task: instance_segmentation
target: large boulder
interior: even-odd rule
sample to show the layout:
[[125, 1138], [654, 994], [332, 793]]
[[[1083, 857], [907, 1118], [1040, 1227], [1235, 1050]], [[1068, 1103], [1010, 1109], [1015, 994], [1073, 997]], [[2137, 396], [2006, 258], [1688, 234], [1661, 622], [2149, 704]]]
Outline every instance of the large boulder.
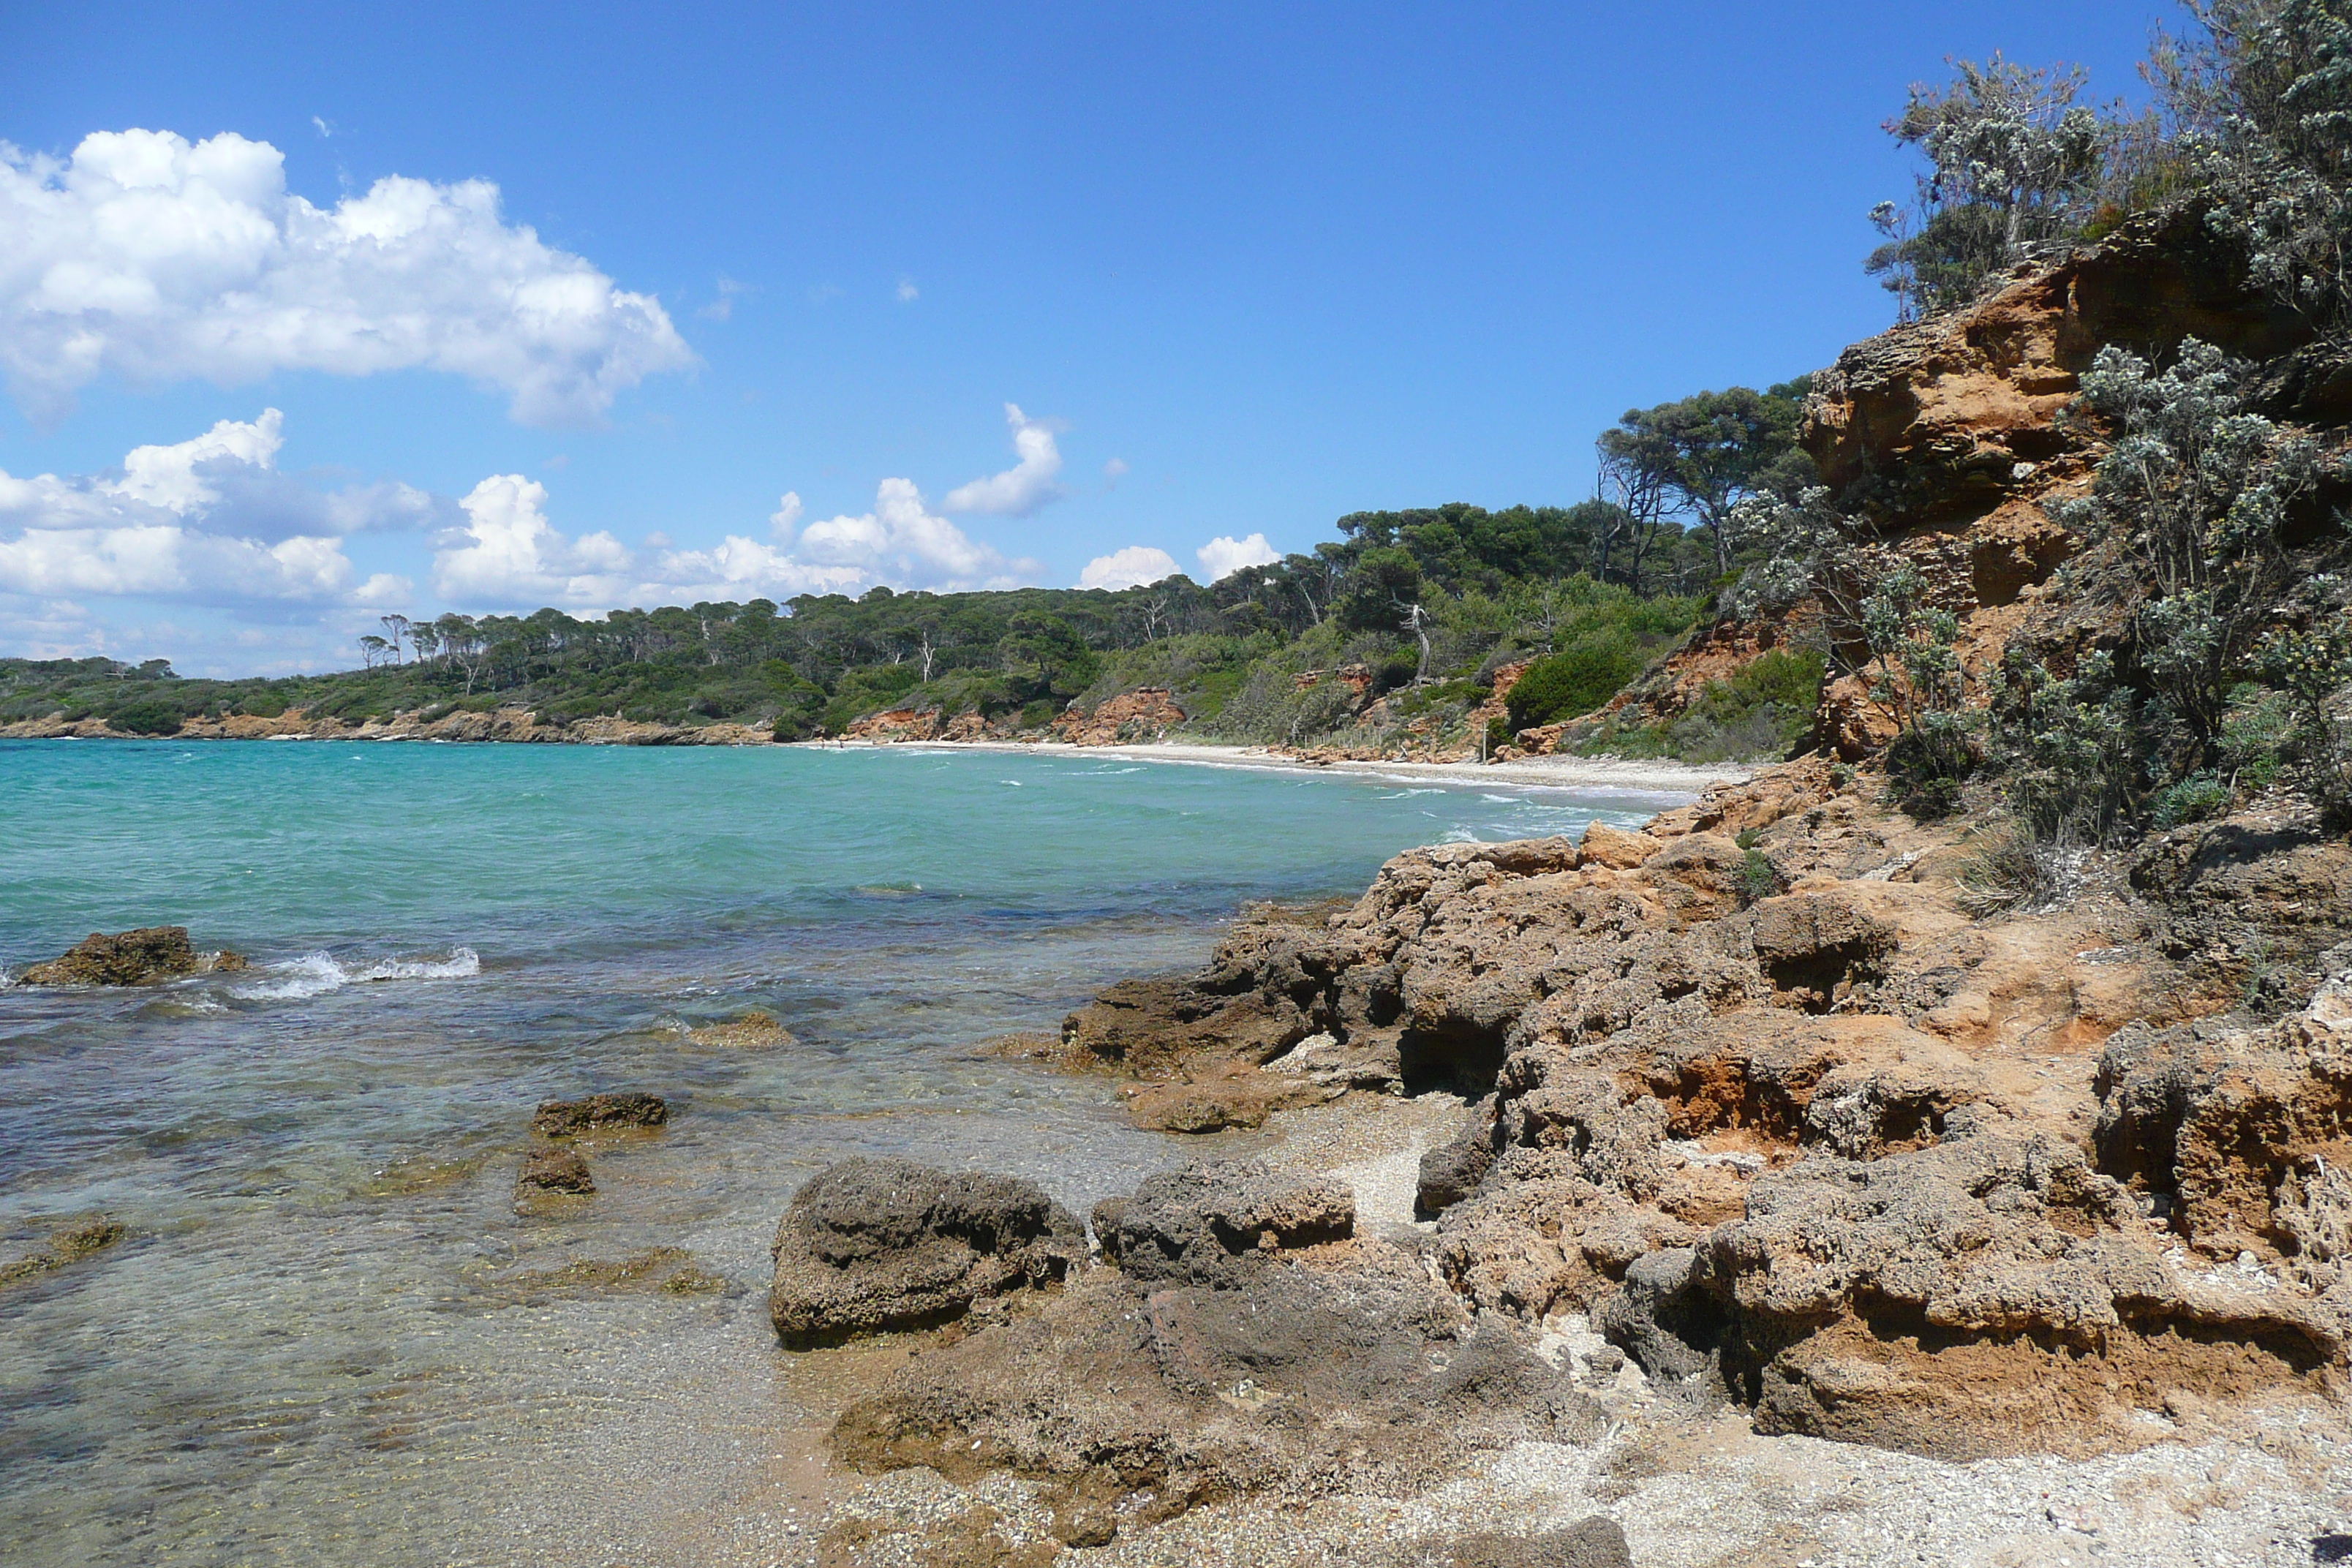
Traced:
[[88, 985], [127, 986], [205, 972], [243, 970], [247, 963], [242, 956], [226, 951], [202, 954], [193, 947], [185, 926], [158, 926], [108, 934], [95, 932], [58, 959], [31, 965], [18, 976], [18, 984], [31, 985]]
[[1254, 1269], [1281, 1252], [1347, 1239], [1354, 1234], [1355, 1202], [1348, 1185], [1328, 1177], [1298, 1175], [1256, 1162], [1193, 1163], [1148, 1178], [1131, 1197], [1105, 1199], [1094, 1211], [1094, 1229], [1104, 1254], [1129, 1278], [1140, 1281], [1181, 1281], [1215, 1287], [1236, 1285], [1252, 1278]]
[[841, 1416], [831, 1439], [836, 1456], [860, 1470], [929, 1466], [958, 1480], [998, 1467], [1064, 1483], [1091, 1476], [1137, 1498], [1139, 1523], [1234, 1492], [1425, 1486], [1474, 1454], [1527, 1439], [1583, 1443], [1598, 1434], [1598, 1412], [1560, 1371], [1534, 1354], [1504, 1325], [1475, 1322], [1403, 1254], [1387, 1253], [1372, 1265], [1340, 1273], [1279, 1262], [1258, 1270], [1246, 1289], [1139, 1280], [1097, 1269], [1035, 1313], [917, 1356]]
[[940, 1326], [1007, 1293], [1057, 1285], [1085, 1255], [1084, 1235], [1076, 1221], [1033, 1183], [1005, 1175], [949, 1173], [902, 1160], [859, 1158], [833, 1166], [802, 1186], [782, 1219], [772, 1249], [776, 1269], [768, 1302], [775, 1328], [787, 1347], [803, 1349], [877, 1333]]
[[2134, 858], [2132, 885], [2160, 910], [2158, 935], [2162, 952], [2218, 994], [2247, 995], [2272, 1008], [2300, 1005], [2327, 971], [2323, 953], [2352, 938], [2352, 845], [2305, 816], [2251, 811], [2151, 837]]

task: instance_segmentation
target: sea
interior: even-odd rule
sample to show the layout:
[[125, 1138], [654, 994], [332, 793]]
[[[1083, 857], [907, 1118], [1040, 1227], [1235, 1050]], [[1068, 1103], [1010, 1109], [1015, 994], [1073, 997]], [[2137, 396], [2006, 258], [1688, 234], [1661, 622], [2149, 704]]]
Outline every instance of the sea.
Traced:
[[[658, 748], [168, 741], [0, 742], [0, 973], [58, 954], [89, 932], [168, 923], [250, 958], [249, 969], [121, 992], [0, 986], [0, 1263], [37, 1251], [60, 1226], [110, 1215], [128, 1235], [100, 1255], [0, 1290], [0, 1559], [13, 1564], [769, 1564], [807, 1546], [787, 1476], [814, 1405], [764, 1315], [768, 1238], [795, 1187], [830, 1161], [874, 1153], [1029, 1175], [1078, 1212], [1202, 1145], [1129, 1127], [1109, 1083], [983, 1054], [992, 1039], [1057, 1031], [1064, 1015], [1115, 979], [1197, 965], [1244, 904], [1355, 895], [1386, 858], [1413, 845], [1575, 834], [1594, 818], [1629, 826], [1686, 797], [1052, 754], [890, 748]], [[623, 1089], [667, 1097], [667, 1128], [593, 1151], [596, 1195], [519, 1213], [513, 1185], [538, 1101]], [[756, 1008], [790, 1038], [697, 1034]], [[694, 1290], [638, 1283], [674, 1275], [688, 1258]]]

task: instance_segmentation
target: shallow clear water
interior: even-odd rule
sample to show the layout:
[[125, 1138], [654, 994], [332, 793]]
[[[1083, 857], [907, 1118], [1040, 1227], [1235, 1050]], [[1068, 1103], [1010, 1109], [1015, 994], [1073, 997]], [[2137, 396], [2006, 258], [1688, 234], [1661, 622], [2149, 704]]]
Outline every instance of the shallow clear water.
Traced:
[[[786, 1542], [763, 1470], [794, 1410], [790, 1374], [759, 1310], [766, 1236], [792, 1191], [816, 1165], [861, 1151], [1023, 1172], [1080, 1206], [1197, 1149], [1126, 1128], [1103, 1085], [972, 1055], [991, 1036], [1043, 1030], [1112, 978], [1195, 963], [1241, 901], [1356, 892], [1386, 857], [1417, 843], [1575, 832], [1594, 816], [1634, 822], [1675, 800], [1005, 753], [160, 742], [0, 743], [0, 968], [54, 955], [89, 931], [170, 922], [254, 958], [253, 970], [126, 993], [0, 989], [0, 1261], [29, 1250], [61, 1220], [106, 1212], [131, 1227], [125, 1243], [0, 1297], [0, 1536], [11, 1562], [73, 1563], [769, 1562]], [[622, 1087], [669, 1097], [667, 1131], [591, 1150], [600, 1193], [557, 1214], [517, 1215], [511, 1187], [537, 1100]], [[730, 1289], [690, 1297], [533, 1277], [677, 1247]], [[755, 1006], [775, 1014], [796, 1041], [770, 1050], [695, 1041], [687, 1031]]]

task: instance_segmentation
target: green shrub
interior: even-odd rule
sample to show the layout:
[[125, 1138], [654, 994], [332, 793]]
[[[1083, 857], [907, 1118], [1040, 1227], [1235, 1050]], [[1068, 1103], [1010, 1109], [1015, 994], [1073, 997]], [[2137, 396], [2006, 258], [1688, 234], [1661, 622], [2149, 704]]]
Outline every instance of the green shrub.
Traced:
[[1631, 758], [1668, 757], [1696, 763], [1779, 759], [1788, 756], [1811, 732], [1827, 662], [1819, 650], [1780, 647], [1769, 650], [1726, 679], [1709, 682], [1688, 710], [1668, 721], [1624, 728], [1604, 727], [1578, 749], [1586, 754], [1610, 753]]
[[1534, 662], [1511, 688], [1506, 701], [1514, 731], [1548, 724], [1586, 714], [1603, 704], [1648, 665], [1647, 652], [1629, 636], [1603, 633], [1586, 637], [1569, 648]]
[[2230, 786], [2216, 775], [2207, 773], [2191, 775], [2160, 791], [2153, 800], [2151, 816], [2155, 827], [2168, 829], [2227, 813], [2234, 795]]
[[1949, 815], [1959, 805], [1962, 789], [1979, 762], [1963, 714], [1932, 711], [1922, 714], [1890, 742], [1884, 756], [1887, 773], [1902, 808], [1924, 821]]
[[1780, 877], [1769, 859], [1759, 849], [1751, 847], [1745, 849], [1738, 874], [1740, 892], [1744, 901], [1750, 903], [1777, 895], [1780, 890]]
[[115, 709], [107, 715], [106, 722], [116, 731], [137, 735], [163, 736], [177, 733], [184, 725], [184, 714], [179, 705], [168, 698], [150, 697], [136, 700]]

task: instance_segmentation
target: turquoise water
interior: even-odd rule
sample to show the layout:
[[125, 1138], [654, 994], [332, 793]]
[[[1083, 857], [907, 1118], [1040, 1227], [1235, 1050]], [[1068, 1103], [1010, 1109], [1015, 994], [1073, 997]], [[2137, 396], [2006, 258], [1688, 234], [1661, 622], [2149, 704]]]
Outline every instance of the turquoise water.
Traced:
[[[0, 969], [53, 955], [91, 931], [169, 922], [253, 957], [253, 970], [126, 993], [0, 989], [0, 1260], [28, 1250], [62, 1221], [105, 1212], [131, 1234], [100, 1257], [0, 1296], [0, 1533], [13, 1562], [77, 1563], [769, 1563], [790, 1552], [770, 1469], [796, 1395], [759, 1306], [766, 1235], [793, 1189], [822, 1163], [865, 1151], [1024, 1172], [1082, 1205], [1195, 1150], [1125, 1127], [1106, 1087], [972, 1054], [997, 1034], [1043, 1030], [1112, 978], [1198, 963], [1240, 902], [1356, 892], [1387, 857], [1415, 843], [1574, 833], [1595, 816], [1634, 822], [1675, 800], [1008, 753], [161, 742], [0, 743]], [[591, 1152], [601, 1191], [561, 1213], [517, 1214], [511, 1186], [538, 1100], [622, 1087], [669, 1097], [667, 1131]], [[545, 1277], [676, 1247], [728, 1289], [688, 1297]], [[692, 1029], [761, 1006], [795, 1037], [765, 1050], [694, 1038]]]

